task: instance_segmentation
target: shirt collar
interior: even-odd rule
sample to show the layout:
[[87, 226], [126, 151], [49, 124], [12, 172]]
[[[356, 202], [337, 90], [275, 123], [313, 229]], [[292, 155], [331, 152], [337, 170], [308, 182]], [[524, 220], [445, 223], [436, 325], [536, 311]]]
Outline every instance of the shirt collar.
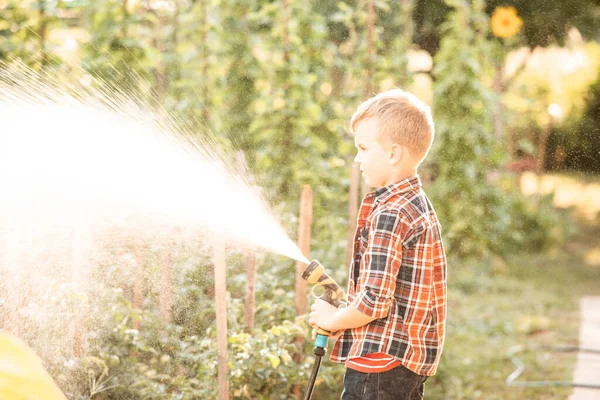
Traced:
[[411, 191], [412, 190], [416, 190], [421, 187], [422, 183], [418, 174], [411, 177], [406, 178], [398, 182], [381, 188], [372, 193], [373, 194], [378, 204], [384, 202], [393, 196], [399, 194]]

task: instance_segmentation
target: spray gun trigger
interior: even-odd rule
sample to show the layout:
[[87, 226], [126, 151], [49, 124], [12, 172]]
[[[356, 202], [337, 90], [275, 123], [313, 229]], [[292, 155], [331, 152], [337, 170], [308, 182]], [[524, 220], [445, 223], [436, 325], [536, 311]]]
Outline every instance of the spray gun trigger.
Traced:
[[316, 298], [320, 298], [325, 294], [326, 290], [326, 288], [321, 284], [318, 283], [313, 286], [312, 285], [311, 291], [312, 295]]

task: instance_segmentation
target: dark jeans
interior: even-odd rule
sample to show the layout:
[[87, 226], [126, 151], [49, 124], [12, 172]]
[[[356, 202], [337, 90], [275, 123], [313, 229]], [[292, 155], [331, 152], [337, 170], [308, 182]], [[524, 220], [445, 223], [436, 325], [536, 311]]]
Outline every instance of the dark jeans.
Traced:
[[414, 373], [403, 366], [399, 366], [388, 371], [379, 373], [365, 373], [347, 368], [344, 378], [344, 389], [340, 400], [419, 400], [423, 399], [423, 385], [428, 376], [422, 376]]

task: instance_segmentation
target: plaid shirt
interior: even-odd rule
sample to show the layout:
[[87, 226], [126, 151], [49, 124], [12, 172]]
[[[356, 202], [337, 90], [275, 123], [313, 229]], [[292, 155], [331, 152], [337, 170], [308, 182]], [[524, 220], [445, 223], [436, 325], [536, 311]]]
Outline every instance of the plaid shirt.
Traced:
[[337, 362], [374, 353], [386, 353], [417, 374], [430, 376], [435, 374], [443, 347], [446, 312], [446, 260], [441, 237], [441, 227], [431, 203], [422, 189], [420, 178], [416, 175], [366, 195], [361, 206], [354, 242], [353, 262], [350, 267], [348, 287], [348, 304], [354, 303], [358, 310], [367, 315], [377, 318], [363, 327], [345, 330], [336, 342], [331, 354], [331, 360]]

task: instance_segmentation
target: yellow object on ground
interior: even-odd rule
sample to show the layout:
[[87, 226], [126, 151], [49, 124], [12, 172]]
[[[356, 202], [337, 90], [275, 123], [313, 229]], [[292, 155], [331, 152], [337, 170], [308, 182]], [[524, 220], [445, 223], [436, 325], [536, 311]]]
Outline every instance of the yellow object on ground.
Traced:
[[15, 337], [4, 332], [0, 332], [0, 400], [65, 400], [67, 399], [44, 368], [41, 359], [23, 342]]

